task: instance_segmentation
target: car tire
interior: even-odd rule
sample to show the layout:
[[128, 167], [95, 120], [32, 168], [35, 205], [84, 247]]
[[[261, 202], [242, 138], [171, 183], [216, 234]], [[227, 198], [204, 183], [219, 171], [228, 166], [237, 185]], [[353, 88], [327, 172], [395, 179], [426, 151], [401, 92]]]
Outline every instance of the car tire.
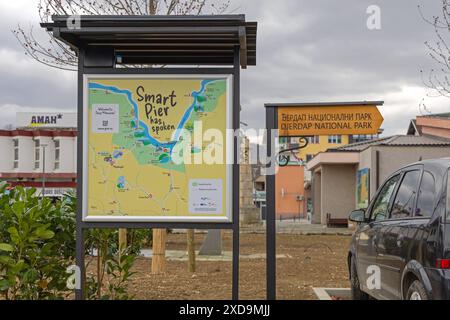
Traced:
[[408, 289], [407, 294], [406, 296], [407, 300], [429, 300], [429, 297], [427, 292], [425, 288], [421, 282], [417, 280], [415, 280], [410, 286]]
[[354, 300], [367, 300], [369, 299], [369, 295], [361, 290], [360, 288], [360, 284], [359, 279], [357, 273], [356, 263], [354, 258], [352, 255], [350, 265], [350, 272], [351, 292], [351, 299]]

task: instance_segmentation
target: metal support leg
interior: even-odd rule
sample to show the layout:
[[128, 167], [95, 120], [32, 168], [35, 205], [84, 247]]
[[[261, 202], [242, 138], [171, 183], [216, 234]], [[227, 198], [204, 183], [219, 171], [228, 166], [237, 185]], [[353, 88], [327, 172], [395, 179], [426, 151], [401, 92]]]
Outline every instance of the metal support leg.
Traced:
[[238, 300], [239, 298], [239, 228], [234, 228], [233, 231], [233, 259], [232, 264], [233, 262], [232, 283], [232, 300]]
[[[266, 191], [266, 248], [267, 252], [266, 254], [267, 300], [276, 300], [276, 240], [275, 193], [275, 174], [271, 174], [266, 177], [267, 188]], [[275, 150], [272, 150], [272, 139], [273, 139], [271, 130], [276, 128], [276, 108], [266, 108], [267, 147], [267, 152], [270, 157]], [[269, 165], [276, 165], [272, 163]]]
[[75, 280], [77, 280], [75, 294], [75, 300], [84, 300], [85, 298], [85, 259], [84, 230], [79, 224], [76, 231], [76, 263], [78, 270], [79, 278]]

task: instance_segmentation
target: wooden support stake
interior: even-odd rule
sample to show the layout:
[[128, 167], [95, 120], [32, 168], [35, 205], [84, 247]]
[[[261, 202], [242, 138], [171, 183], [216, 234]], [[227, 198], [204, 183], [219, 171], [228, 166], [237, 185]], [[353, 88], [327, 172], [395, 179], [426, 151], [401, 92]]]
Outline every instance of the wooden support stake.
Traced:
[[166, 245], [166, 240], [167, 236], [166, 233], [166, 229], [153, 229], [153, 245], [152, 268], [152, 274], [160, 274], [166, 272], [165, 253]]
[[127, 229], [125, 229], [121, 228], [120, 230], [119, 228], [119, 248], [121, 248], [125, 249], [127, 246]]
[[196, 269], [195, 245], [195, 233], [194, 229], [188, 229], [187, 232], [187, 241], [188, 261], [188, 270], [190, 273], [194, 273]]

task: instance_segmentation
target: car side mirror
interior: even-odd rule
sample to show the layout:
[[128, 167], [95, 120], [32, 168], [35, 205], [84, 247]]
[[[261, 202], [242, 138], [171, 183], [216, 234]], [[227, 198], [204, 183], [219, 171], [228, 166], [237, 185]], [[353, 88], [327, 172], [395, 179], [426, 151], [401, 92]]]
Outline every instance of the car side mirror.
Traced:
[[365, 214], [365, 210], [361, 209], [357, 209], [359, 210], [355, 210], [350, 213], [349, 220], [353, 222], [360, 223], [366, 222]]

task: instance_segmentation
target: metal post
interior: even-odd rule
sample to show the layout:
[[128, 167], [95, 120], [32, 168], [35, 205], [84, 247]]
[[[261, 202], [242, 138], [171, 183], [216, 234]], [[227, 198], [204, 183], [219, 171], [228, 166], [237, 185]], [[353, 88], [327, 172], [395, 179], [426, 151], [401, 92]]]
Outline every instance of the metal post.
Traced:
[[[276, 300], [276, 221], [275, 210], [276, 206], [275, 201], [275, 174], [271, 174], [266, 176], [266, 239], [266, 262], [267, 300]], [[272, 141], [275, 137], [272, 136], [272, 129], [276, 129], [277, 123], [277, 108], [273, 107], [266, 107], [267, 151], [269, 158], [275, 150], [272, 150]], [[276, 164], [269, 163], [268, 167]]]
[[84, 227], [82, 217], [82, 212], [83, 204], [82, 200], [83, 168], [83, 93], [84, 56], [84, 50], [80, 48], [78, 55], [78, 106], [77, 123], [78, 127], [77, 136], [77, 152], [78, 156], [77, 167], [77, 202], [76, 225], [76, 262], [80, 277], [77, 281], [76, 285], [75, 296], [75, 300], [83, 300], [85, 297], [84, 293], [85, 285], [85, 255], [84, 232]]
[[84, 255], [85, 251], [84, 236], [84, 230], [82, 224], [77, 224], [76, 229], [76, 262], [79, 272], [79, 279], [76, 279], [75, 300], [85, 300], [85, 269], [84, 262], [85, 258]]
[[45, 168], [45, 163], [46, 149], [47, 145], [45, 144], [41, 144], [42, 149], [43, 151], [42, 174], [42, 196], [44, 199], [45, 195], [45, 173], [46, 175]]
[[[233, 263], [232, 280], [232, 300], [239, 300], [239, 242], [240, 230], [239, 226], [240, 222], [239, 207], [239, 200], [240, 196], [239, 183], [240, 174], [239, 167], [239, 138], [236, 137], [234, 143], [234, 157], [232, 166], [233, 166], [233, 201], [233, 258], [232, 265]], [[239, 47], [235, 47], [234, 54], [234, 65], [233, 88], [234, 99], [233, 108], [233, 130], [239, 129], [240, 125], [240, 52]]]

